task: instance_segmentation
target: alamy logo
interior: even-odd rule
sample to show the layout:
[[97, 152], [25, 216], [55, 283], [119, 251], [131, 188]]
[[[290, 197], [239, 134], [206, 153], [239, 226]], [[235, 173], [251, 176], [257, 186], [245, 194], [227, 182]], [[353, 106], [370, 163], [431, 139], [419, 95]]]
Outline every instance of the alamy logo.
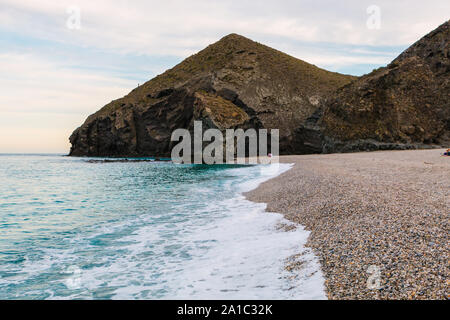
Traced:
[[70, 289], [79, 289], [81, 286], [81, 281], [82, 273], [80, 268], [76, 266], [70, 266], [67, 270], [67, 274], [72, 275], [67, 279], [65, 281], [66, 286]]
[[[221, 130], [212, 128], [202, 132], [202, 121], [194, 121], [194, 136], [192, 142], [191, 132], [186, 129], [178, 129], [173, 132], [171, 137], [171, 141], [181, 141], [172, 148], [171, 159], [176, 163], [184, 163], [188, 164], [192, 163], [199, 164], [223, 164], [224, 162], [228, 164], [236, 163], [241, 164], [247, 163], [254, 164], [260, 163], [269, 156], [271, 163], [277, 162], [279, 153], [279, 129], [274, 129], [270, 130], [270, 153], [268, 153], [268, 129], [259, 129], [258, 132], [254, 129], [248, 129], [244, 131], [243, 129], [225, 129], [225, 137]], [[211, 142], [203, 148], [204, 142]]]
[[369, 16], [369, 17], [366, 23], [368, 29], [373, 30], [377, 30], [381, 29], [381, 8], [376, 5], [372, 5], [368, 7], [366, 12]]
[[66, 11], [69, 16], [66, 22], [66, 27], [69, 29], [73, 30], [77, 30], [81, 29], [81, 11], [80, 7], [76, 6], [69, 6]]
[[367, 288], [373, 290], [377, 290], [381, 288], [381, 272], [379, 267], [375, 265], [370, 265], [367, 270], [367, 273], [371, 275], [367, 278]]

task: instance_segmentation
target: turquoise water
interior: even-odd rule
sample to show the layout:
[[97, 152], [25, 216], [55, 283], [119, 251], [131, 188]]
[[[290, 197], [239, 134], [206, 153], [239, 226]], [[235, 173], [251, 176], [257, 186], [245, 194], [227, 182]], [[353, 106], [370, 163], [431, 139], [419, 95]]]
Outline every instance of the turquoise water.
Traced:
[[[285, 298], [323, 298], [322, 278], [315, 259], [303, 246], [309, 234], [300, 227], [288, 233], [277, 228], [280, 222], [288, 223], [280, 215], [264, 212], [265, 204], [256, 204], [245, 200], [241, 193], [256, 187], [259, 183], [288, 169], [290, 165], [252, 166], [229, 166], [177, 165], [165, 162], [107, 163], [90, 163], [86, 159], [65, 157], [57, 155], [0, 155], [0, 299], [170, 299], [189, 298], [193, 299], [214, 298], [230, 299]], [[294, 276], [283, 269], [286, 259], [298, 252], [305, 252], [309, 267]]]

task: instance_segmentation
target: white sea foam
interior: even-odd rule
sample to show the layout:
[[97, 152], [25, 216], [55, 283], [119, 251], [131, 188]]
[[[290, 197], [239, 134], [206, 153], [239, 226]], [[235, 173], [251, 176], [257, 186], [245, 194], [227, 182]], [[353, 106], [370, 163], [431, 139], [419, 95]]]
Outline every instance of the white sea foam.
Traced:
[[[90, 291], [100, 286], [106, 280], [110, 286], [115, 287], [114, 298], [121, 299], [154, 297], [159, 292], [162, 299], [325, 299], [324, 280], [317, 258], [304, 246], [310, 233], [297, 224], [295, 230], [285, 231], [279, 228], [280, 224], [292, 225], [281, 214], [265, 212], [266, 204], [252, 203], [240, 195], [234, 198], [219, 202], [212, 201], [199, 215], [220, 211], [224, 217], [213, 224], [196, 225], [192, 232], [187, 231], [179, 235], [178, 248], [188, 246], [190, 258], [186, 259], [167, 255], [156, 279], [154, 278], [151, 257], [146, 265], [141, 259], [132, 259], [149, 250], [149, 244], [162, 240], [151, 226], [144, 227], [124, 240], [134, 243], [125, 247], [130, 254], [116, 259], [113, 263], [84, 272], [82, 281]], [[259, 184], [289, 169], [291, 165], [279, 165], [278, 170], [263, 170], [266, 174], [239, 185], [242, 192], [256, 188]], [[288, 259], [295, 255], [297, 261], [302, 263], [301, 268], [290, 272], [285, 269]], [[248, 168], [233, 169], [245, 175]], [[164, 252], [152, 252], [162, 257]], [[108, 278], [108, 274], [116, 274], [113, 279]], [[189, 230], [189, 222], [183, 229]], [[194, 249], [193, 244], [199, 246]]]
[[[71, 194], [55, 185], [51, 185], [55, 193], [65, 198], [73, 194], [73, 188], [78, 188], [78, 195], [68, 199], [63, 208], [71, 208], [85, 199], [89, 200], [80, 207], [77, 214], [51, 215], [62, 211], [49, 205], [41, 214], [44, 224], [34, 221], [36, 227], [45, 226], [49, 220], [57, 227], [76, 225], [77, 229], [68, 228], [63, 236], [49, 232], [48, 239], [31, 243], [25, 238], [18, 256], [23, 262], [0, 264], [0, 287], [0, 296], [4, 298], [24, 297], [28, 298], [67, 299], [75, 298], [90, 299], [325, 299], [324, 281], [317, 258], [305, 246], [309, 233], [297, 224], [290, 232], [278, 228], [282, 224], [293, 225], [280, 214], [265, 212], [266, 204], [249, 202], [242, 194], [255, 188], [261, 183], [290, 169], [291, 165], [285, 164], [240, 167], [229, 169], [143, 164], [94, 167], [81, 163], [77, 166], [66, 166], [66, 158], [60, 162], [61, 173], [56, 181], [64, 186], [72, 180], [64, 180], [68, 169], [74, 176], [85, 172], [85, 179], [70, 187]], [[296, 260], [301, 267], [291, 271], [285, 269], [286, 264]], [[43, 239], [41, 229], [36, 229], [34, 236]], [[169, 182], [147, 184], [157, 178]], [[88, 195], [84, 189], [90, 186], [96, 186]], [[39, 165], [47, 166], [43, 160]], [[109, 182], [101, 187], [104, 180]]]
[[[301, 226], [296, 225], [294, 230], [284, 231], [279, 228], [280, 224], [293, 225], [280, 214], [265, 212], [266, 204], [258, 204], [246, 200], [243, 196], [225, 201], [222, 205], [229, 215], [212, 229], [202, 230], [191, 237], [196, 241], [205, 241], [213, 238], [216, 242], [216, 246], [205, 255], [192, 260], [189, 265], [173, 279], [178, 285], [175, 298], [212, 299], [325, 299], [324, 286], [324, 280], [317, 257], [304, 246], [310, 233]], [[290, 169], [292, 165], [282, 164], [277, 164], [260, 168], [261, 176], [243, 183], [239, 186], [242, 192], [246, 192], [256, 188], [262, 183]], [[285, 270], [286, 261], [290, 258], [302, 263], [302, 267], [291, 272]], [[245, 175], [246, 168], [234, 169], [239, 170]]]

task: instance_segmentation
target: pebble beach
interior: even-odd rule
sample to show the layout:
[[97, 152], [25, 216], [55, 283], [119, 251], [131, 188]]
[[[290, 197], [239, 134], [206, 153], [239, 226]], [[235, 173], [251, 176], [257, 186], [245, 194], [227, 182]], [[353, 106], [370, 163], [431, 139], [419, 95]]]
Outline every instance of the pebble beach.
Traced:
[[250, 201], [267, 203], [267, 211], [282, 213], [287, 219], [302, 225], [311, 232], [307, 244], [319, 258], [325, 281], [325, 289], [329, 299], [448, 299], [450, 282], [449, 243], [450, 203], [450, 157], [440, 156], [445, 150], [434, 149], [430, 150], [390, 151], [321, 155], [281, 156], [280, 162], [294, 164], [293, 168], [285, 173], [262, 184], [256, 189], [245, 195]]

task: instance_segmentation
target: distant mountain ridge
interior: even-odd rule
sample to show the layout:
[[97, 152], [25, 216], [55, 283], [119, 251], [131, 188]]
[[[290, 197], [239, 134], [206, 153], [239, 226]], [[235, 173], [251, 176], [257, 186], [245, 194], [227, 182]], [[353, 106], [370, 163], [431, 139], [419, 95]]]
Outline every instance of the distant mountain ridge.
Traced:
[[280, 129], [280, 149], [283, 154], [300, 152], [293, 143], [295, 130], [312, 114], [326, 97], [340, 87], [351, 82], [355, 77], [327, 71], [236, 34], [230, 34], [196, 54], [186, 59], [176, 66], [135, 89], [123, 98], [113, 101], [88, 118], [82, 126], [74, 131], [70, 138], [72, 146], [70, 156], [169, 156], [173, 145], [170, 141], [171, 133], [178, 128], [192, 129], [194, 120], [203, 120], [204, 129], [213, 128], [223, 129], [230, 128], [270, 128]]

